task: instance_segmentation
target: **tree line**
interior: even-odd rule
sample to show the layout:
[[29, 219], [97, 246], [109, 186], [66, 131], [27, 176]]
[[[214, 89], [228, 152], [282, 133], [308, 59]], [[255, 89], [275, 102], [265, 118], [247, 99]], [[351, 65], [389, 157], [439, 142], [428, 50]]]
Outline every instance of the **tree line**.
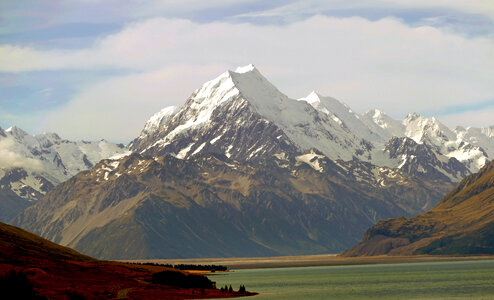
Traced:
[[177, 265], [167, 264], [154, 263], [148, 262], [149, 263], [136, 262], [132, 262], [132, 264], [145, 265], [158, 266], [171, 268], [181, 270], [192, 270], [209, 271], [213, 272], [218, 271], [227, 271], [228, 267], [227, 266], [217, 265], [207, 265], [185, 264], [175, 264]]

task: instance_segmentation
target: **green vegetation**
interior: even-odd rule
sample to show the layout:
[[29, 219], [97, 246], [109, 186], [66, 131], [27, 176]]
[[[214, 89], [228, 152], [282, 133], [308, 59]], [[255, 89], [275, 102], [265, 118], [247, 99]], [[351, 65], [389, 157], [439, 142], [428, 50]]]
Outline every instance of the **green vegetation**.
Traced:
[[158, 266], [176, 269], [179, 270], [189, 270], [208, 271], [212, 272], [219, 271], [227, 271], [228, 267], [227, 266], [217, 265], [207, 265], [185, 264], [175, 264], [177, 265], [169, 264], [164, 264], [148, 262], [149, 263], [134, 262], [131, 264]]
[[152, 283], [187, 288], [197, 288], [212, 289], [215, 287], [213, 282], [206, 277], [201, 275], [189, 274], [185, 274], [180, 272], [174, 271], [161, 271], [163, 272], [154, 273], [152, 276]]
[[[223, 294], [223, 292], [233, 293], [234, 291], [231, 284], [229, 286], [227, 285], [221, 287], [220, 290]], [[240, 285], [238, 292], [238, 293], [243, 294], [245, 294], [250, 293], [246, 291], [245, 285]]]

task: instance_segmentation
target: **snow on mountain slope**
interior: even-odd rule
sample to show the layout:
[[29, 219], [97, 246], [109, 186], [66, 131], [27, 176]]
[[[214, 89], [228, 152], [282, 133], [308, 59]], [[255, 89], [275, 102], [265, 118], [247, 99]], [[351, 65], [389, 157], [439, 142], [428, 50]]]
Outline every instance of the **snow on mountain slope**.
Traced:
[[468, 128], [457, 127], [454, 131], [456, 134], [458, 139], [461, 139], [462, 141], [470, 143], [472, 145], [482, 148], [490, 159], [494, 158], [494, 124], [493, 126], [481, 128], [468, 127]]
[[[459, 134], [451, 130], [435, 118], [426, 118], [415, 113], [409, 115], [402, 121], [406, 128], [405, 135], [419, 143], [424, 143], [434, 148], [436, 152], [450, 158], [455, 158], [466, 166], [472, 173], [477, 171], [489, 160], [489, 156], [482, 148], [483, 145], [488, 146], [488, 142], [476, 145], [471, 143], [471, 140], [466, 140]], [[490, 138], [490, 143], [494, 143], [494, 139]]]
[[322, 114], [306, 103], [294, 100], [289, 98], [280, 92], [252, 66], [252, 68], [242, 69], [246, 73], [241, 73], [233, 72], [232, 77], [241, 94], [252, 104], [258, 113], [280, 127], [287, 134], [290, 139], [302, 149], [309, 149], [313, 147], [318, 149], [332, 159], [343, 159], [347, 160], [357, 155], [359, 150], [367, 150], [361, 145], [367, 141], [364, 141], [349, 130], [341, 127], [339, 123], [332, 118], [328, 118], [327, 114]]
[[389, 154], [391, 158], [400, 159], [400, 164], [397, 168], [408, 174], [432, 180], [438, 179], [449, 180], [452, 182], [456, 182], [460, 181], [470, 173], [464, 164], [460, 163], [456, 158], [448, 158], [435, 151], [433, 147], [426, 143], [418, 143], [413, 139], [406, 137], [394, 137], [386, 144], [385, 151]]
[[14, 126], [6, 130], [0, 129], [0, 184], [0, 188], [13, 191], [17, 196], [30, 201], [38, 199], [55, 185], [66, 180], [81, 171], [89, 169], [102, 159], [121, 153], [125, 153], [127, 149], [122, 145], [118, 145], [104, 141], [94, 142], [87, 142], [83, 141], [75, 142], [63, 140], [55, 133], [49, 133], [32, 136], [21, 129]]
[[394, 136], [398, 136], [399, 137], [404, 136], [405, 128], [401, 121], [395, 120], [383, 112], [377, 109], [373, 109], [360, 116], [360, 119], [367, 125], [369, 129], [377, 134], [387, 141]]
[[[249, 160], [267, 156], [290, 154], [295, 157], [313, 148], [319, 151], [332, 160], [340, 159], [346, 161], [356, 158], [380, 166], [399, 168], [406, 166], [408, 170], [436, 170], [455, 181], [459, 181], [465, 172], [458, 165], [449, 166], [451, 158], [455, 158], [473, 173], [491, 159], [494, 139], [491, 128], [453, 131], [434, 118], [426, 118], [415, 113], [409, 115], [401, 122], [376, 109], [359, 116], [345, 104], [331, 97], [325, 97], [313, 92], [306, 97], [298, 100], [290, 99], [269, 82], [252, 64], [222, 74], [195, 91], [182, 107], [169, 107], [155, 114], [146, 124], [140, 136], [129, 144], [130, 150], [155, 156], [171, 154], [184, 159], [203, 153], [214, 152], [238, 160]], [[409, 138], [419, 144], [426, 144], [429, 157], [434, 157], [442, 163], [437, 163], [434, 159], [418, 161], [401, 155], [391, 156], [391, 152], [397, 153], [400, 149], [389, 149], [392, 137]], [[395, 140], [391, 145], [399, 145]], [[428, 163], [434, 164], [429, 166], [422, 165]]]
[[440, 149], [449, 146], [446, 144], [456, 141], [456, 136], [453, 131], [433, 117], [429, 119], [415, 113], [411, 113], [402, 121], [406, 128], [404, 135], [414, 140], [415, 142], [420, 143], [427, 142], [438, 149]]
[[300, 100], [305, 101], [312, 105], [313, 107], [329, 116], [343, 127], [346, 128], [358, 136], [372, 142], [384, 143], [387, 140], [371, 129], [361, 120], [359, 115], [352, 111], [349, 106], [331, 97], [321, 96], [313, 90], [307, 97], [299, 99]]
[[[393, 119], [378, 110], [373, 110], [361, 116], [361, 118], [371, 130], [384, 137], [406, 137], [411, 139], [420, 144], [426, 144], [434, 149], [434, 153], [444, 161], [450, 158], [454, 158], [466, 166], [471, 173], [476, 172], [489, 161], [493, 159], [494, 155], [494, 136], [492, 133], [492, 127], [480, 128], [472, 128], [466, 129], [459, 127], [453, 131], [439, 121], [435, 118], [427, 118], [415, 113], [410, 114], [401, 122]], [[458, 176], [452, 173], [453, 177]], [[403, 165], [403, 161], [398, 164]]]
[[164, 108], [160, 111], [154, 114], [146, 123], [139, 137], [138, 137], [129, 144], [128, 148], [138, 147], [141, 143], [145, 143], [147, 139], [152, 139], [160, 130], [166, 124], [167, 120], [173, 117], [178, 111], [181, 108], [177, 106], [170, 106]]
[[182, 159], [203, 152], [217, 152], [236, 159], [246, 160], [253, 159], [261, 155], [281, 153], [287, 151], [302, 151], [315, 147], [332, 159], [352, 159], [355, 155], [365, 160], [370, 150], [370, 143], [356, 135], [326, 114], [319, 111], [306, 102], [292, 99], [283, 94], [266, 79], [260, 73], [253, 65], [231, 70], [206, 83], [194, 93], [174, 116], [168, 119], [159, 134], [152, 138], [148, 135], [142, 138], [146, 143], [133, 142], [130, 149], [141, 153], [146, 152], [155, 155], [173, 153]]

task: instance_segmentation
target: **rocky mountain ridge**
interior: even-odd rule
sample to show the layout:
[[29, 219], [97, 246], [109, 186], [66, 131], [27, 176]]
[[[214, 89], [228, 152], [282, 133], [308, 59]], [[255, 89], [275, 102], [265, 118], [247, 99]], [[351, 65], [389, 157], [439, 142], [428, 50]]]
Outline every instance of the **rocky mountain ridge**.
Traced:
[[[279, 91], [251, 65], [232, 71], [227, 71], [195, 91], [182, 107], [165, 108], [152, 117], [146, 124], [140, 136], [129, 144], [133, 153], [120, 158], [104, 160], [52, 189], [39, 203], [27, 209], [14, 220], [15, 224], [55, 241], [97, 257], [112, 258], [147, 258], [281, 255], [338, 252], [354, 244], [369, 226], [382, 219], [420, 213], [434, 206], [442, 195], [453, 187], [455, 183], [471, 171], [461, 160], [445, 155], [459, 149], [451, 134], [437, 121], [410, 114], [404, 122], [395, 121], [377, 110], [366, 115], [358, 115], [337, 100], [325, 98], [315, 93], [304, 99], [290, 99]], [[481, 147], [464, 142], [461, 149], [469, 145], [473, 150]], [[437, 141], [450, 144], [443, 147]]]
[[[306, 102], [287, 98], [252, 66], [248, 66], [232, 71], [227, 71], [215, 79], [206, 83], [192, 95], [180, 109], [169, 109], [174, 113], [167, 114], [159, 119], [156, 115], [152, 118], [160, 123], [154, 132], [144, 132], [130, 144], [130, 149], [139, 153], [155, 156], [172, 153], [179, 158], [187, 158], [200, 153], [216, 152], [241, 161], [246, 161], [258, 158], [313, 148], [317, 148], [330, 158], [348, 160], [355, 156], [362, 156], [369, 151], [369, 145], [363, 140], [325, 114], [318, 111]], [[148, 143], [141, 143], [147, 137]]]
[[[294, 158], [277, 158], [247, 162], [240, 162], [219, 154], [201, 154], [185, 160], [168, 155], [157, 158], [134, 153], [119, 160], [103, 160], [90, 170], [82, 172], [51, 190], [41, 201], [21, 214], [14, 223], [57, 242], [97, 257], [117, 259], [172, 257], [259, 256], [337, 252], [353, 244], [367, 227], [384, 217], [409, 214], [406, 209], [418, 205], [414, 202], [424, 194], [440, 197], [435, 185], [409, 180], [400, 184], [389, 184], [390, 190], [352, 179], [347, 168], [340, 166], [317, 152], [310, 151]], [[382, 181], [402, 180], [383, 171]], [[409, 192], [400, 194], [393, 190], [399, 186]]]
[[[330, 159], [348, 161], [356, 159], [376, 165], [422, 173], [426, 176], [433, 177], [436, 173], [448, 177], [451, 182], [458, 182], [466, 175], [476, 171], [492, 158], [494, 143], [491, 130], [471, 128], [467, 129], [457, 128], [454, 132], [434, 118], [429, 119], [414, 113], [409, 115], [402, 121], [396, 121], [377, 109], [362, 115], [355, 113], [345, 104], [331, 97], [324, 97], [313, 91], [305, 98], [295, 100], [289, 98], [278, 90], [253, 66], [249, 65], [233, 71], [228, 71], [197, 89], [183, 106], [165, 108], [150, 119], [139, 137], [130, 143], [129, 148], [134, 151], [155, 156], [171, 154], [181, 158], [187, 158], [202, 153], [215, 152], [243, 161], [274, 155], [284, 155], [288, 152], [301, 152], [314, 147]], [[412, 151], [417, 148], [408, 141], [409, 138], [429, 152], [427, 161], [421, 161]], [[412, 148], [405, 150], [393, 137], [401, 138], [401, 143]], [[391, 149], [392, 144], [401, 149]], [[269, 138], [274, 132], [276, 139]], [[427, 170], [435, 173], [427, 175]]]

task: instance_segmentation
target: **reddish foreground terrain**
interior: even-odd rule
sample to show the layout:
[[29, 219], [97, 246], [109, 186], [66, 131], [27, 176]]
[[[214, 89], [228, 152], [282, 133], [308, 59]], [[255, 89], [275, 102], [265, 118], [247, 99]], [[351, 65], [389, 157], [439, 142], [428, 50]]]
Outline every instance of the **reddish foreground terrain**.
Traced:
[[134, 265], [116, 262], [98, 260], [81, 254], [69, 248], [61, 246], [19, 228], [0, 223], [0, 299], [176, 299], [223, 298], [254, 295], [254, 293], [223, 292], [215, 288], [184, 288], [162, 284], [152, 283], [153, 274], [164, 271], [170, 271], [167, 276], [176, 274], [182, 281], [183, 286], [193, 286], [198, 282], [207, 282], [207, 279], [196, 277], [201, 276], [157, 266]]

